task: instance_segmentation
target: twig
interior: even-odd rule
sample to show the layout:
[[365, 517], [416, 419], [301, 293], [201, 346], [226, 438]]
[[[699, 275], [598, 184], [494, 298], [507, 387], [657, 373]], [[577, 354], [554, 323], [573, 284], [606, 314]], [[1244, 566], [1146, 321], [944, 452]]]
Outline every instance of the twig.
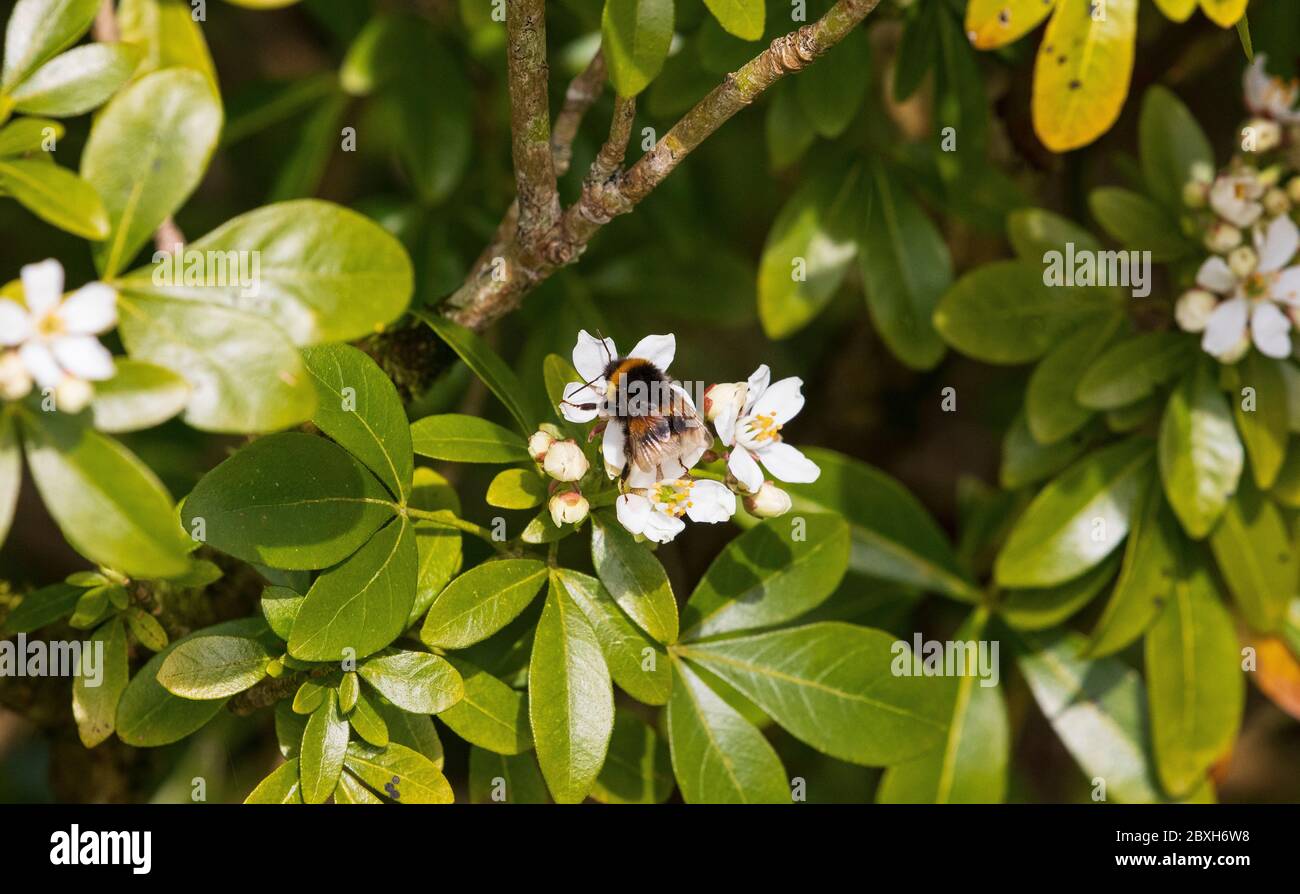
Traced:
[[572, 144], [584, 116], [603, 91], [606, 75], [606, 67], [603, 51], [599, 49], [588, 65], [570, 84], [566, 92], [564, 104], [556, 119], [551, 138], [551, 146], [557, 176], [563, 176], [570, 168], [572, 157]]
[[520, 211], [516, 239], [528, 240], [552, 227], [560, 214], [556, 172], [551, 150], [550, 117], [547, 94], [548, 68], [546, 57], [545, 0], [508, 0], [506, 22], [508, 38], [507, 69], [511, 101], [513, 158]]
[[589, 171], [586, 181], [588, 186], [605, 183], [617, 172], [624, 160], [634, 121], [636, 104], [634, 97], [616, 97], [609, 137], [599, 152]]

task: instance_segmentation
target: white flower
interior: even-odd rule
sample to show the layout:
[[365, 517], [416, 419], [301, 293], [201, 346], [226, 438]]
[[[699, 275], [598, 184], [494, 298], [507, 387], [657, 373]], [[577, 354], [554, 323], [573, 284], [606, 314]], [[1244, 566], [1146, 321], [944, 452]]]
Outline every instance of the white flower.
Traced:
[[575, 441], [569, 439], [554, 442], [545, 454], [543, 465], [544, 471], [553, 479], [563, 482], [579, 481], [588, 471], [590, 464], [582, 449]]
[[821, 470], [797, 449], [783, 442], [780, 433], [783, 426], [800, 411], [804, 403], [801, 378], [790, 377], [769, 385], [770, 371], [766, 365], [760, 365], [747, 381], [745, 402], [737, 409], [734, 405], [718, 415], [715, 422], [719, 437], [731, 449], [728, 458], [728, 469], [747, 491], [754, 493], [761, 488], [764, 478], [759, 462], [777, 479], [793, 483], [815, 482]]
[[769, 518], [781, 516], [790, 510], [792, 503], [790, 495], [785, 491], [779, 488], [771, 481], [767, 479], [755, 494], [746, 495], [743, 502], [746, 509], [751, 515], [760, 518]]
[[1238, 277], [1221, 257], [1211, 257], [1204, 262], [1197, 275], [1197, 284], [1203, 288], [1230, 297], [1216, 308], [1208, 319], [1202, 341], [1202, 348], [1225, 363], [1241, 356], [1243, 337], [1247, 334], [1261, 353], [1274, 358], [1287, 357], [1291, 352], [1291, 320], [1278, 304], [1291, 308], [1300, 307], [1300, 266], [1286, 267], [1300, 247], [1300, 230], [1290, 218], [1283, 216], [1274, 219], [1266, 229], [1256, 229], [1255, 236], [1258, 264], [1254, 272], [1245, 278]]
[[1272, 120], [1264, 118], [1253, 118], [1248, 123], [1246, 128], [1254, 134], [1254, 144], [1251, 151], [1265, 153], [1269, 152], [1281, 144], [1282, 140], [1282, 130], [1278, 123]]
[[[560, 405], [561, 414], [570, 422], [585, 423], [598, 417], [607, 418], [612, 415], [606, 374], [611, 363], [621, 358], [611, 338], [598, 339], [581, 329], [572, 356], [573, 365], [585, 381], [566, 384], [564, 391], [564, 400]], [[647, 336], [636, 344], [626, 357], [646, 360], [652, 363], [660, 370], [666, 372], [675, 355], [675, 338], [673, 334]]]
[[576, 491], [566, 491], [552, 496], [547, 504], [553, 522], [558, 527], [568, 524], [576, 524], [585, 519], [589, 511], [589, 503], [581, 493]]
[[650, 487], [624, 493], [616, 500], [616, 512], [619, 522], [630, 532], [657, 543], [667, 543], [685, 528], [684, 516], [697, 523], [717, 523], [730, 519], [736, 512], [736, 498], [734, 493], [720, 482], [706, 479], [681, 478], [662, 481]]
[[1295, 81], [1285, 82], [1276, 77], [1270, 77], [1265, 70], [1266, 56], [1260, 53], [1245, 71], [1243, 77], [1243, 87], [1245, 103], [1253, 115], [1265, 117], [1284, 123], [1300, 123], [1300, 112], [1295, 107], [1300, 96], [1300, 86]]
[[[115, 371], [112, 357], [94, 336], [112, 328], [116, 323], [116, 291], [101, 283], [91, 283], [63, 298], [64, 272], [58, 261], [52, 259], [22, 267], [21, 274], [25, 307], [10, 299], [0, 298], [0, 347], [17, 348], [17, 353], [30, 377], [42, 388], [54, 389], [61, 409], [76, 413], [88, 400], [89, 389], [83, 383], [110, 379]], [[18, 375], [6, 375], [5, 386], [17, 382]]]
[[1263, 205], [1259, 200], [1265, 192], [1265, 187], [1259, 180], [1255, 172], [1248, 170], [1234, 174], [1225, 174], [1218, 177], [1211, 188], [1209, 197], [1210, 205], [1217, 214], [1236, 227], [1248, 227], [1254, 224], [1263, 213]]
[[1217, 305], [1218, 300], [1214, 294], [1203, 289], [1192, 289], [1180, 296], [1175, 306], [1175, 319], [1181, 329], [1187, 332], [1203, 332], [1210, 316]]

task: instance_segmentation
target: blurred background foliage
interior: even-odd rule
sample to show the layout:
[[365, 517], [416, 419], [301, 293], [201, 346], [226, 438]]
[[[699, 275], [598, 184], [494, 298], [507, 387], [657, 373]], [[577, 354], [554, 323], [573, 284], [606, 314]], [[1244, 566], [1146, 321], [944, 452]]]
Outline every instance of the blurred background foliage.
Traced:
[[[544, 403], [541, 362], [548, 353], [567, 355], [577, 329], [600, 330], [626, 345], [648, 332], [674, 332], [679, 340], [675, 376], [707, 382], [743, 379], [759, 362], [804, 379], [808, 403], [798, 422], [798, 440], [857, 456], [896, 476], [957, 536], [961, 492], [996, 482], [1002, 435], [1020, 405], [1029, 368], [984, 366], [934, 345], [888, 343], [866, 309], [863, 270], [855, 263], [841, 264], [803, 307], [760, 299], [763, 250], [786, 209], [827, 190], [843, 200], [817, 204], [814, 224], [826, 238], [858, 239], [883, 189], [908, 208], [903, 245], [930, 244], [937, 294], [955, 275], [1007, 254], [1006, 213], [1033, 204], [1089, 224], [1088, 191], [1134, 171], [1138, 101], [1148, 84], [1162, 82], [1183, 98], [1226, 158], [1236, 138], [1243, 53], [1237, 35], [1198, 16], [1179, 26], [1142, 4], [1132, 88], [1117, 125], [1086, 149], [1057, 156], [1037, 142], [1030, 119], [1030, 86], [1038, 34], [991, 53], [977, 53], [963, 35], [964, 0], [886, 1], [862, 29], [810, 71], [780, 83], [706, 142], [634, 212], [605, 227], [578, 264], [556, 274], [486, 336]], [[434, 304], [457, 287], [513, 197], [503, 25], [492, 20], [490, 0], [307, 0], [283, 9], [250, 9], [213, 1], [201, 26], [186, 21], [184, 0], [124, 0], [123, 5], [171, 30], [159, 45], [174, 63], [206, 67], [199, 27], [227, 108], [222, 143], [201, 187], [176, 218], [192, 238], [244, 211], [281, 199], [317, 195], [365, 212], [402, 238], [417, 268], [415, 307]], [[0, 711], [0, 801], [64, 798], [186, 800], [195, 775], [209, 779], [208, 800], [239, 800], [276, 760], [269, 712], [248, 719], [225, 715], [176, 747], [134, 752], [115, 743], [86, 752], [70, 723], [52, 738], [33, 737], [27, 721]], [[770, 0], [762, 41], [746, 42], [725, 33], [699, 0], [678, 0], [673, 54], [638, 104], [631, 157], [638, 156], [648, 127], [658, 136], [732, 70], [790, 27], [790, 3]], [[1237, 753], [1217, 773], [1222, 801], [1300, 801], [1300, 728], [1251, 688]], [[1007, 672], [1005, 690], [1013, 735], [1008, 800], [1088, 800], [1087, 784], [1034, 705], [1022, 680]], [[956, 628], [965, 608], [852, 574], [819, 614], [907, 634], [918, 628], [942, 639]], [[64, 543], [29, 484], [24, 486], [15, 526], [0, 555], [0, 577], [21, 589], [61, 578], [83, 563]], [[123, 438], [180, 495], [241, 441], [208, 437], [177, 422]], [[0, 269], [8, 280], [23, 263], [60, 257], [72, 283], [95, 277], [85, 242], [34, 221], [20, 205], [0, 202]], [[586, 64], [600, 31], [601, 0], [552, 0], [548, 7], [552, 113], [559, 110], [566, 83]], [[810, 799], [871, 800], [880, 772], [839, 763], [771, 728], [790, 775], [818, 779]], [[1273, 73], [1291, 78], [1300, 59], [1300, 20], [1294, 0], [1252, 0], [1249, 12], [1256, 52], [1268, 52]], [[442, 376], [410, 413], [461, 412], [501, 417], [504, 412], [462, 366]], [[659, 551], [678, 592], [687, 592], [734, 531], [700, 529]], [[584, 120], [561, 191], [567, 205], [605, 136], [613, 101], [608, 90]], [[467, 519], [484, 522], [501, 512], [481, 502], [493, 469], [454, 468]], [[91, 120], [73, 119], [57, 152], [75, 167]], [[467, 783], [463, 744], [450, 736], [447, 772], [460, 798]], [[957, 388], [957, 413], [941, 411], [941, 389]], [[942, 152], [941, 133], [955, 127], [956, 152]], [[808, 22], [829, 7], [827, 0], [809, 0]]]

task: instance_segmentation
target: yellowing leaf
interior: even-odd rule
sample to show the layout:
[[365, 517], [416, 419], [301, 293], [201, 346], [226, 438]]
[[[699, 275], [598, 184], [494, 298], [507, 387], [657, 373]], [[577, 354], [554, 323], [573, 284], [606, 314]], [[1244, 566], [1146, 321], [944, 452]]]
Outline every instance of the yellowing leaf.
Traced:
[[1200, 5], [1206, 16], [1222, 28], [1229, 28], [1236, 24], [1245, 14], [1248, 0], [1200, 0]]
[[1035, 67], [1032, 108], [1035, 132], [1050, 150], [1061, 153], [1088, 144], [1110, 128], [1118, 116], [1128, 91], [1134, 56], [1137, 0], [1109, 0], [1096, 8], [1096, 18], [1090, 10], [1092, 4], [1081, 2], [1061, 3], [1048, 25]]
[[1058, 0], [970, 0], [966, 13], [965, 28], [971, 43], [979, 50], [990, 50], [1012, 43], [1036, 27], [1052, 10]]
[[1155, 4], [1166, 17], [1175, 22], [1185, 22], [1195, 10], [1197, 5], [1197, 0], [1155, 0]]

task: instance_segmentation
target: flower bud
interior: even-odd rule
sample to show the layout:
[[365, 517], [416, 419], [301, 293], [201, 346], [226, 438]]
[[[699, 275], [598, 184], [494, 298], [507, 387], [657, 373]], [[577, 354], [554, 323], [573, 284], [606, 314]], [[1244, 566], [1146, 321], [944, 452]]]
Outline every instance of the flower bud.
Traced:
[[714, 421], [731, 406], [736, 404], [743, 405], [747, 397], [747, 384], [742, 382], [734, 383], [720, 383], [709, 386], [704, 395], [704, 410], [705, 418], [709, 421]]
[[1181, 329], [1188, 332], [1200, 332], [1204, 330], [1211, 314], [1217, 305], [1217, 297], [1204, 289], [1193, 289], [1181, 295], [1175, 306], [1175, 319]]
[[1226, 253], [1242, 244], [1242, 234], [1240, 230], [1224, 221], [1217, 221], [1205, 235], [1205, 245], [1210, 251], [1220, 254]]
[[0, 399], [13, 401], [23, 398], [30, 392], [33, 382], [31, 376], [17, 351], [11, 350], [0, 353]]
[[549, 449], [555, 440], [549, 433], [539, 430], [534, 433], [529, 437], [527, 450], [537, 463], [543, 462]]
[[565, 491], [554, 495], [549, 500], [548, 507], [552, 520], [557, 527], [567, 524], [575, 524], [585, 519], [589, 511], [589, 503], [579, 491]]
[[574, 441], [569, 439], [554, 442], [545, 454], [543, 465], [544, 471], [555, 480], [565, 482], [579, 481], [589, 469], [589, 461], [579, 445]]
[[1254, 151], [1261, 153], [1267, 153], [1281, 144], [1281, 127], [1274, 121], [1262, 118], [1249, 120], [1247, 127], [1253, 130], [1255, 136]]
[[1198, 180], [1191, 180], [1184, 185], [1182, 195], [1184, 204], [1190, 208], [1197, 209], [1204, 208], [1208, 202], [1209, 190], [1209, 184]]
[[743, 502], [746, 510], [752, 515], [759, 518], [770, 518], [782, 515], [789, 511], [792, 505], [792, 500], [787, 492], [779, 488], [770, 480], [766, 480], [756, 493], [745, 495]]
[[63, 412], [73, 414], [81, 412], [90, 402], [93, 397], [93, 386], [87, 381], [70, 376], [65, 376], [55, 388], [55, 399], [57, 407]]
[[1263, 198], [1263, 202], [1266, 212], [1271, 216], [1280, 216], [1289, 213], [1291, 206], [1291, 202], [1284, 190], [1279, 187], [1273, 187], [1268, 190]]
[[1214, 166], [1209, 163], [1204, 161], [1197, 161], [1190, 167], [1190, 173], [1192, 181], [1208, 185], [1213, 181], [1215, 174]]
[[1228, 257], [1228, 266], [1238, 278], [1244, 279], [1250, 276], [1255, 270], [1258, 264], [1258, 256], [1252, 247], [1243, 245], [1232, 250]]

